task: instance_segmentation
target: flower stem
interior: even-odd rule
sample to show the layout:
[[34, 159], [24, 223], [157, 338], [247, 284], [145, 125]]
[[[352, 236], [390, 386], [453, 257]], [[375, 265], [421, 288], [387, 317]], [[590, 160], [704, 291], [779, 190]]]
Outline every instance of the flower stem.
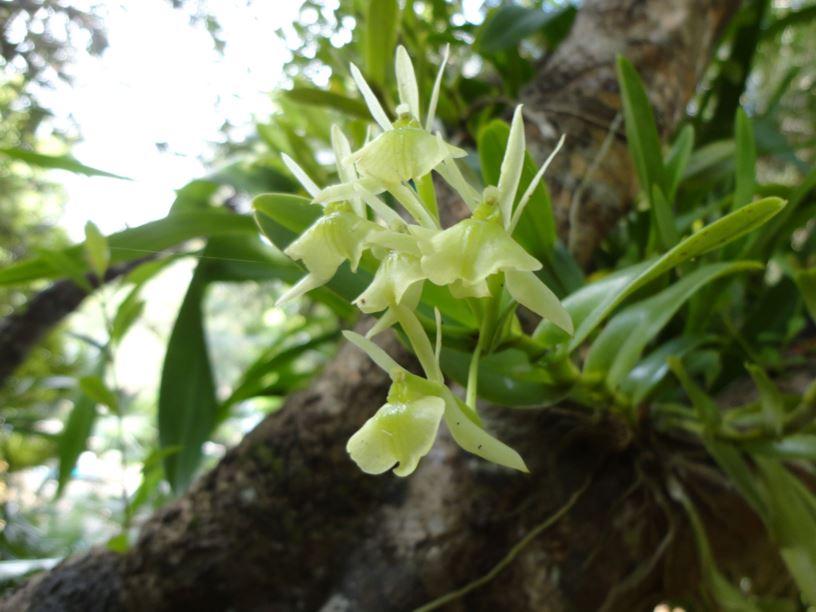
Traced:
[[435, 356], [434, 349], [424, 329], [415, 314], [407, 308], [401, 305], [395, 305], [393, 309], [401, 326], [407, 337], [428, 379], [434, 382], [442, 383], [444, 379]]

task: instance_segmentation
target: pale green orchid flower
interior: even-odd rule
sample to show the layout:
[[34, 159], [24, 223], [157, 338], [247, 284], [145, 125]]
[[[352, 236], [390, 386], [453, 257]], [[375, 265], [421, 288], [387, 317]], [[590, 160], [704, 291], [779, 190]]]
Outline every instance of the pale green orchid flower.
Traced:
[[[564, 142], [563, 137], [537, 173], [514, 209], [513, 205], [521, 178], [525, 154], [525, 146], [522, 107], [518, 106], [514, 114], [498, 185], [485, 188], [481, 200], [470, 217], [443, 231], [435, 233], [422, 232], [418, 242], [423, 254], [421, 265], [429, 280], [439, 285], [448, 286], [454, 298], [490, 296], [487, 278], [502, 272], [506, 289], [515, 300], [543, 318], [550, 320], [569, 334], [574, 332], [571, 318], [553, 292], [533, 273], [543, 266], [511, 237], [522, 213], [552, 160]], [[452, 174], [444, 176], [467, 202], [473, 200], [473, 193], [464, 187], [466, 181]]]
[[374, 313], [385, 311], [368, 333], [367, 336], [371, 337], [394, 325], [399, 320], [394, 309], [401, 305], [413, 312], [419, 303], [425, 278], [420, 265], [420, 257], [391, 250], [384, 257], [371, 283], [353, 302], [364, 313]]
[[[466, 151], [445, 142], [440, 135], [431, 133], [444, 68], [448, 55], [447, 49], [435, 83], [427, 114], [426, 127], [422, 127], [419, 106], [419, 96], [413, 65], [405, 49], [400, 46], [396, 52], [396, 70], [400, 103], [397, 108], [397, 120], [392, 123], [359, 70], [352, 63], [350, 72], [374, 119], [383, 131], [360, 149], [349, 156], [359, 176], [343, 179], [345, 183], [328, 189], [316, 196], [319, 201], [328, 202], [359, 196], [364, 192], [373, 197], [386, 190], [392, 193], [417, 222], [427, 227], [438, 227], [438, 222], [405, 182], [419, 180], [443, 163], [466, 155]], [[374, 208], [376, 203], [366, 201]]]
[[387, 403], [380, 408], [347, 442], [347, 452], [363, 472], [370, 474], [381, 474], [398, 464], [393, 471], [398, 476], [404, 477], [410, 475], [416, 468], [420, 459], [429, 453], [433, 445], [445, 411], [445, 401], [440, 397], [424, 395], [398, 370], [394, 375], [394, 382], [389, 392]]
[[337, 204], [326, 207], [322, 216], [283, 251], [292, 259], [302, 261], [308, 271], [307, 275], [282, 295], [277, 301], [278, 305], [285, 303], [315, 288], [322, 286], [332, 278], [341, 264], [348, 259], [350, 263], [352, 271], [356, 270], [363, 252], [368, 246], [368, 236], [384, 229], [380, 226], [356, 215], [349, 204]]
[[394, 473], [400, 476], [407, 476], [415, 470], [420, 459], [429, 453], [437, 434], [440, 423], [443, 418], [454, 439], [463, 449], [494, 463], [524, 472], [529, 471], [518, 453], [486, 432], [477, 416], [473, 413], [440, 382], [425, 380], [405, 370], [379, 347], [369, 340], [353, 332], [345, 331], [343, 336], [367, 354], [375, 363], [389, 374], [394, 382], [389, 393], [388, 402], [351, 437], [346, 447], [351, 457], [363, 472], [380, 475], [398, 463]]

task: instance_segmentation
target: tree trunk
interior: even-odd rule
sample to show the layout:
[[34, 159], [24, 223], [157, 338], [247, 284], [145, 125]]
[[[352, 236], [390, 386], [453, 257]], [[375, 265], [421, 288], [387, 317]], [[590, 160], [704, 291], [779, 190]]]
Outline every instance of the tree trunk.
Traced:
[[[704, 514], [721, 570], [753, 576], [760, 563], [763, 577], [784, 575], [757, 519], [706, 462], [704, 452], [690, 441], [657, 436], [647, 421], [631, 424], [610, 416], [591, 416], [570, 405], [535, 412], [485, 408], [489, 428], [521, 452], [532, 472], [528, 475], [512, 473], [463, 453], [444, 434], [410, 479], [364, 476], [344, 452], [347, 439], [384, 401], [389, 381], [363, 354], [346, 345], [310, 389], [292, 396], [281, 411], [265, 420], [180, 499], [155, 514], [144, 526], [137, 544], [124, 555], [96, 548], [32, 580], [0, 605], [0, 610], [129, 610], [406, 611], [470, 583], [473, 588], [450, 601], [446, 610], [646, 610], [670, 596], [693, 593], [697, 587], [696, 551], [682, 510], [667, 495], [665, 485], [669, 474], [682, 482]], [[736, 8], [738, 0], [586, 0], [570, 36], [556, 53], [541, 63], [538, 76], [522, 99], [533, 124], [529, 139], [542, 153], [562, 131], [568, 134], [567, 150], [550, 176], [563, 232], [583, 262], [631, 202], [634, 188], [632, 167], [619, 129], [602, 148], [621, 105], [614, 72], [615, 53], [628, 55], [645, 79], [664, 133], [670, 131], [682, 114], [721, 29]], [[392, 338], [386, 349], [403, 363], [410, 360]], [[576, 192], [584, 194], [577, 211], [569, 208]]]

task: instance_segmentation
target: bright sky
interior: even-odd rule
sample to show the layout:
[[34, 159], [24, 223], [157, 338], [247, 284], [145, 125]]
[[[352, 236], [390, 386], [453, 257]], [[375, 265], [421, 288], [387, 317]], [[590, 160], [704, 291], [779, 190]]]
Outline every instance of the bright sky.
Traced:
[[[82, 240], [84, 223], [90, 218], [106, 233], [162, 217], [174, 199], [173, 190], [206, 172], [198, 156], [208, 154], [210, 144], [220, 139], [219, 129], [225, 120], [251, 129], [253, 116], [264, 117], [271, 109], [268, 93], [281, 81], [286, 49], [272, 31], [295, 20], [300, 1], [251, 2], [248, 7], [244, 0], [220, 0], [209, 5], [222, 27], [226, 46], [223, 57], [214, 49], [211, 37], [200, 27], [190, 27], [187, 15], [172, 8], [168, 0], [140, 0], [136, 2], [108, 3], [106, 22], [110, 46], [101, 58], [81, 57], [73, 70], [76, 77], [73, 87], [61, 86], [41, 102], [59, 114], [71, 114], [78, 123], [83, 140], [72, 149], [72, 154], [85, 164], [134, 178], [132, 182], [86, 177], [61, 173], [68, 198], [63, 225], [73, 240]], [[166, 152], [159, 151], [155, 143], [167, 143]]]

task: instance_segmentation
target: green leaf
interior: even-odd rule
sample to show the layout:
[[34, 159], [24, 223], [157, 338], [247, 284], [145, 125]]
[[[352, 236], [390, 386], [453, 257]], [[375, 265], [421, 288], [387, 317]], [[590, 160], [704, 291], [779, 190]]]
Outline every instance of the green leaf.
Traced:
[[771, 221], [763, 231], [750, 239], [748, 246], [744, 249], [743, 253], [752, 256], [757, 256], [763, 259], [768, 258], [774, 244], [780, 240], [789, 240], [794, 228], [787, 226], [799, 206], [816, 186], [816, 169], [814, 169], [804, 177], [791, 194], [784, 211], [775, 219]]
[[294, 102], [301, 104], [331, 108], [349, 116], [364, 119], [369, 119], [369, 113], [365, 104], [358, 99], [348, 97], [344, 95], [329, 91], [305, 86], [298, 86], [288, 91], [284, 92], [285, 96]]
[[256, 212], [255, 219], [264, 235], [279, 249], [283, 250], [296, 238], [322, 215], [322, 207], [317, 204], [313, 204], [309, 198], [285, 193], [271, 193], [257, 196], [252, 200], [252, 205]]
[[208, 440], [216, 421], [218, 406], [215, 394], [215, 387], [205, 335], [202, 308], [205, 284], [198, 269], [188, 288], [170, 337], [162, 370], [158, 403], [158, 431], [161, 448], [180, 447], [178, 452], [165, 457], [164, 462], [166, 477], [174, 491], [183, 491], [190, 483], [201, 460], [201, 446]]
[[32, 166], [49, 169], [58, 169], [89, 176], [98, 176], [126, 180], [131, 180], [129, 178], [97, 169], [83, 164], [69, 156], [56, 156], [43, 154], [25, 149], [9, 147], [1, 147], [0, 153], [12, 159], [24, 162]]
[[39, 249], [36, 251], [37, 257], [44, 265], [48, 271], [48, 275], [54, 277], [60, 277], [64, 276], [69, 278], [76, 284], [87, 292], [92, 292], [93, 288], [85, 275], [85, 271], [82, 265], [63, 251]]
[[[112, 264], [141, 257], [148, 253], [157, 253], [194, 238], [218, 235], [257, 235], [257, 228], [252, 217], [215, 210], [204, 210], [173, 213], [162, 219], [110, 235], [108, 239]], [[46, 255], [33, 257], [0, 270], [0, 285], [16, 285], [42, 279], [53, 279], [63, 274], [52, 257]], [[49, 251], [59, 254], [61, 262], [71, 262], [71, 268], [77, 273], [86, 271], [82, 244], [60, 251]]]
[[84, 247], [86, 260], [91, 270], [101, 282], [104, 277], [110, 262], [110, 252], [106, 238], [99, 230], [97, 226], [92, 222], [88, 221], [85, 226], [85, 240]]
[[369, 0], [365, 21], [364, 35], [365, 49], [364, 55], [365, 59], [366, 73], [372, 85], [382, 88], [385, 84], [389, 65], [393, 61], [400, 19], [399, 3], [395, 0]]
[[[480, 360], [479, 367], [477, 396], [500, 405], [519, 407], [537, 407], [555, 404], [567, 396], [571, 387], [557, 384], [547, 378], [546, 371], [531, 364], [526, 354], [519, 350], [511, 349], [483, 356]], [[472, 354], [445, 346], [441, 354], [441, 366], [445, 374], [463, 386], [467, 385], [469, 364]]]
[[692, 152], [688, 162], [682, 175], [682, 179], [686, 181], [697, 178], [704, 174], [712, 171], [723, 163], [728, 162], [735, 157], [736, 147], [734, 140], [721, 140], [707, 144]]
[[[645, 261], [617, 271], [582, 287], [562, 300], [562, 304], [570, 315], [574, 325], [579, 328], [584, 322], [607, 296], [615, 294], [622, 290], [652, 264], [652, 261]], [[566, 341], [570, 338], [549, 321], [542, 321], [534, 331], [533, 338], [542, 345], [549, 346]]]
[[752, 378], [759, 392], [760, 402], [765, 419], [770, 429], [778, 436], [782, 434], [786, 418], [786, 413], [784, 401], [781, 391], [778, 388], [770, 379], [762, 368], [753, 364], [744, 364]]
[[768, 508], [768, 526], [774, 539], [781, 548], [781, 555], [798, 586], [807, 600], [811, 603], [816, 602], [816, 518], [812, 510], [812, 505], [797, 482], [795, 477], [776, 460], [754, 457], [765, 488], [765, 497]]
[[121, 554], [125, 553], [130, 549], [130, 544], [127, 533], [123, 532], [109, 539], [105, 545], [107, 549], [113, 552]]
[[738, 108], [735, 118], [735, 138], [736, 154], [735, 158], [736, 166], [734, 200], [732, 206], [734, 210], [741, 208], [752, 200], [756, 185], [755, 175], [756, 153], [752, 124], [742, 108]]
[[718, 568], [710, 547], [703, 522], [700, 518], [693, 504], [681, 487], [676, 481], [672, 481], [669, 486], [671, 495], [683, 505], [689, 518], [696, 543], [703, 577], [707, 586], [717, 605], [715, 609], [730, 612], [761, 612], [760, 608], [748, 597], [726, 579]]
[[790, 10], [783, 15], [771, 21], [764, 29], [762, 33], [762, 38], [767, 39], [772, 38], [780, 34], [790, 27], [795, 27], [803, 25], [807, 25], [816, 20], [816, 5], [807, 5], [795, 10]]
[[682, 336], [668, 341], [653, 351], [638, 363], [621, 382], [620, 388], [623, 393], [629, 396], [633, 405], [639, 405], [648, 397], [665, 377], [669, 370], [667, 359], [671, 356], [681, 360], [684, 355], [702, 345], [707, 339], [702, 336]]
[[750, 453], [762, 455], [767, 457], [786, 460], [799, 459], [803, 459], [811, 461], [816, 461], [816, 435], [812, 434], [794, 434], [786, 436], [780, 440], [752, 442], [743, 444], [743, 448]]
[[667, 202], [673, 202], [679, 185], [690, 158], [694, 144], [695, 137], [694, 128], [690, 125], [686, 125], [680, 132], [678, 136], [675, 140], [665, 162], [665, 170], [668, 183], [668, 191], [666, 195]]
[[137, 287], [132, 290], [120, 304], [115, 314], [111, 323], [111, 340], [114, 342], [120, 342], [124, 337], [132, 326], [141, 315], [144, 309], [145, 301], [139, 298], [141, 287]]
[[712, 433], [717, 430], [721, 419], [721, 414], [719, 408], [711, 397], [689, 376], [680, 360], [670, 356], [667, 361], [671, 369], [680, 382], [690, 399], [698, 415], [699, 420], [704, 424], [707, 433]]
[[710, 436], [704, 436], [703, 441], [707, 450], [740, 494], [751, 506], [764, 521], [767, 516], [767, 508], [750, 467], [739, 450], [731, 445], [714, 439]]
[[[308, 337], [302, 341], [296, 341], [302, 333], [286, 335], [295, 342], [287, 342], [283, 346], [276, 344], [263, 352], [244, 372], [230, 395], [222, 404], [220, 409], [221, 419], [232, 405], [239, 402], [262, 394], [269, 386], [269, 377], [273, 375], [277, 381], [278, 374], [286, 368], [290, 368], [294, 363], [304, 355], [338, 339], [340, 335], [339, 330], [335, 329], [313, 337]], [[300, 382], [292, 378], [292, 383]]]
[[667, 250], [676, 244], [679, 240], [679, 233], [677, 229], [673, 211], [671, 205], [658, 185], [652, 185], [652, 192], [651, 203], [655, 230], [662, 250]]
[[578, 327], [569, 347], [570, 351], [575, 350], [604, 319], [629, 296], [650, 282], [681, 263], [724, 245], [761, 226], [785, 206], [785, 202], [778, 198], [771, 197], [754, 202], [714, 222], [688, 237], [662, 256], [617, 292], [607, 294]]
[[94, 375], [89, 375], [79, 379], [79, 388], [85, 395], [95, 403], [105, 405], [114, 413], [118, 413], [119, 409], [119, 401], [116, 393], [107, 386], [100, 376]]
[[[529, 253], [541, 261], [552, 259], [556, 239], [555, 224], [549, 192], [544, 181], [541, 181], [535, 190], [520, 218], [513, 236]], [[485, 185], [498, 185], [500, 170], [510, 131], [510, 127], [505, 121], [495, 119], [479, 131], [478, 148], [482, 175]], [[531, 156], [525, 152], [523, 167], [514, 205], [517, 203], [529, 186], [538, 169]]]
[[[71, 477], [72, 472], [81, 453], [86, 450], [87, 441], [93, 430], [97, 418], [96, 402], [83, 392], [76, 396], [72, 410], [59, 437], [58, 444], [58, 480], [57, 497], [61, 496]], [[101, 376], [104, 372], [104, 366], [102, 362], [97, 369], [97, 376]]]
[[556, 11], [546, 11], [514, 5], [504, 5], [492, 12], [478, 30], [475, 43], [477, 52], [484, 55], [492, 55], [515, 47], [525, 38], [537, 32], [542, 32], [548, 40], [550, 48], [556, 46], [569, 30], [576, 15], [576, 7], [568, 6]]
[[653, 296], [630, 306], [612, 318], [593, 343], [585, 361], [584, 372], [589, 375], [604, 375], [610, 389], [615, 389], [637, 363], [647, 344], [652, 341], [685, 302], [705, 285], [721, 277], [739, 272], [762, 270], [762, 265], [754, 262], [734, 262], [708, 265], [700, 268]]
[[800, 270], [795, 273], [795, 281], [800, 291], [806, 307], [814, 323], [816, 323], [816, 267], [805, 270]]
[[618, 56], [616, 64], [618, 79], [621, 90], [628, 146], [635, 165], [641, 188], [653, 207], [652, 194], [653, 185], [657, 185], [665, 195], [669, 191], [662, 162], [663, 157], [660, 142], [652, 109], [642, 81], [631, 63], [622, 56]]

